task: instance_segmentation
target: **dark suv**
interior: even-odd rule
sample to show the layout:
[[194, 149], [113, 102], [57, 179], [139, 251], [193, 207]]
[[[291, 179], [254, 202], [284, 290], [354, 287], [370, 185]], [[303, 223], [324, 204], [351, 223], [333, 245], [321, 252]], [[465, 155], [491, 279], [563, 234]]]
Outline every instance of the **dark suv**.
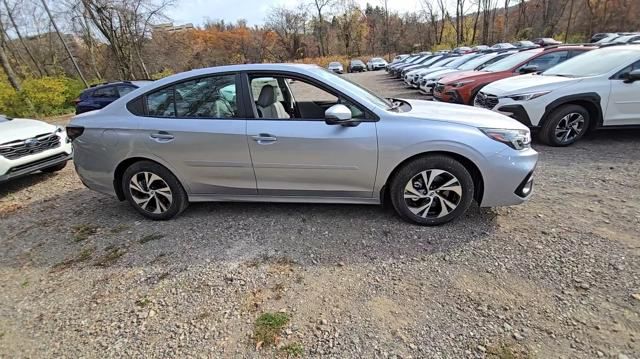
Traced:
[[83, 91], [77, 100], [75, 100], [76, 114], [82, 113], [103, 108], [120, 97], [140, 87], [152, 82], [153, 81], [144, 81], [122, 81], [110, 83], [103, 83], [95, 85]]

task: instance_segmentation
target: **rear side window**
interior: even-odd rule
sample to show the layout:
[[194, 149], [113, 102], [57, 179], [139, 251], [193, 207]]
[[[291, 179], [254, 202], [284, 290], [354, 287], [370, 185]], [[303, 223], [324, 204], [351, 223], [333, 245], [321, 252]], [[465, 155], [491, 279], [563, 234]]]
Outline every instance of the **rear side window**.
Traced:
[[92, 97], [109, 98], [118, 97], [118, 93], [115, 86], [107, 86], [105, 87], [99, 88], [94, 90], [92, 96]]
[[160, 90], [152, 92], [146, 95], [147, 109], [148, 116], [159, 117], [200, 118], [238, 118], [235, 75], [222, 75], [205, 77], [181, 82]]

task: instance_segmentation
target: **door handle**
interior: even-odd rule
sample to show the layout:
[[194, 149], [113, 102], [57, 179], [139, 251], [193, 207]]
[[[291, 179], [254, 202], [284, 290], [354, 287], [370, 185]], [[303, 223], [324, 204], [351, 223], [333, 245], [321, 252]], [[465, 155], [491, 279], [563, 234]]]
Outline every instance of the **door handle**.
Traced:
[[150, 138], [156, 141], [157, 142], [169, 142], [175, 138], [175, 137], [167, 132], [163, 131], [158, 131], [160, 132], [150, 134]]
[[273, 143], [277, 141], [277, 137], [270, 134], [262, 133], [260, 133], [260, 134], [252, 136], [252, 139], [258, 143], [259, 144], [269, 144]]

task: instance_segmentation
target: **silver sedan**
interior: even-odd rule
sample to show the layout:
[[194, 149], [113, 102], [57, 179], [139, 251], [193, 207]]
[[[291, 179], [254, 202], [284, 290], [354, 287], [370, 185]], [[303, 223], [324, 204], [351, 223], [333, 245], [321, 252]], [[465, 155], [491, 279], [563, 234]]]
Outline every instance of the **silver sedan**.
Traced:
[[78, 174], [88, 188], [126, 200], [142, 215], [155, 220], [169, 219], [181, 213], [190, 202], [213, 201], [249, 201], [378, 204], [388, 200], [403, 219], [423, 225], [437, 225], [461, 217], [475, 200], [482, 207], [521, 204], [532, 194], [533, 174], [538, 155], [530, 146], [530, 132], [523, 124], [497, 113], [472, 107], [422, 101], [382, 98], [343, 78], [314, 65], [255, 64], [206, 68], [170, 76], [126, 95], [101, 110], [75, 116], [66, 130], [75, 150], [74, 161]]

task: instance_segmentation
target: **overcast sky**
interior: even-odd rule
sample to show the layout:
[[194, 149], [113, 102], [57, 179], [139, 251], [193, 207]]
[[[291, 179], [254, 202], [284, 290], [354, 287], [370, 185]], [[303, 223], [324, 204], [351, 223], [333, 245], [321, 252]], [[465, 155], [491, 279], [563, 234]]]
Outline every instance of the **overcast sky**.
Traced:
[[[172, 18], [175, 24], [193, 23], [195, 25], [201, 25], [208, 19], [214, 20], [221, 19], [232, 23], [239, 19], [246, 19], [249, 25], [262, 25], [271, 7], [283, 5], [294, 8], [299, 2], [298, 0], [236, 0], [232, 1], [226, 0], [177, 0], [176, 5], [165, 13]], [[401, 13], [416, 11], [421, 9], [419, 0], [389, 0], [389, 11], [397, 11]], [[383, 0], [368, 0], [373, 5], [378, 5], [382, 6]], [[356, 0], [363, 8], [367, 2], [367, 0]]]

